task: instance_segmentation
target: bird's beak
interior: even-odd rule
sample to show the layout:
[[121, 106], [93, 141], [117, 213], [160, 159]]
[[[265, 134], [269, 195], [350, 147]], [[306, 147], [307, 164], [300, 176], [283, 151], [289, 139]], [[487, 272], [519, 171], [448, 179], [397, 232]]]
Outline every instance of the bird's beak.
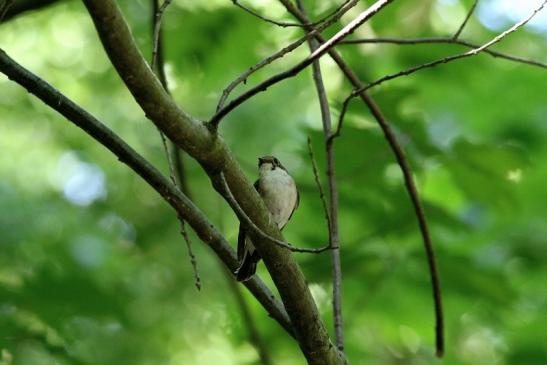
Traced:
[[259, 157], [258, 159], [259, 163], [259, 166], [263, 163], [265, 162], [263, 158]]

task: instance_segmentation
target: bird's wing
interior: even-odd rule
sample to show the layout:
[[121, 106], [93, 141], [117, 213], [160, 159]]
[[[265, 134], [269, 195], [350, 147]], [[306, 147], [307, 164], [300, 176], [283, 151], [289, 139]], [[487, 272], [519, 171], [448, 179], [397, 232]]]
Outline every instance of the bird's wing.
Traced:
[[290, 215], [288, 219], [289, 220], [290, 220], [293, 214], [297, 208], [298, 208], [300, 199], [299, 194], [299, 192], [297, 188], [296, 187], [296, 192], [297, 194], [296, 198], [296, 202]]
[[[237, 255], [238, 259], [240, 262], [243, 260], [245, 252], [246, 246], [245, 240], [246, 236], [245, 231], [240, 222], [238, 237]], [[257, 180], [253, 185], [254, 187], [258, 192], [260, 195], [260, 187], [259, 180]]]
[[240, 223], [238, 236], [237, 255], [238, 260], [240, 263], [243, 259], [245, 254], [245, 232], [241, 224]]

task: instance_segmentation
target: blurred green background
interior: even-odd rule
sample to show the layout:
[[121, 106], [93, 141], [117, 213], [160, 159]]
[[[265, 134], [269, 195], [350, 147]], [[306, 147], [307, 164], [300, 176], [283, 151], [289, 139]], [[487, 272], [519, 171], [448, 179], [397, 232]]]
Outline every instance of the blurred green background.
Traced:
[[[547, 325], [547, 74], [544, 69], [479, 55], [386, 83], [371, 92], [393, 124], [410, 159], [429, 220], [439, 262], [446, 315], [446, 356], [442, 361], [433, 357], [433, 311], [426, 263], [417, 224], [397, 165], [374, 119], [357, 100], [351, 106], [342, 137], [336, 141], [342, 246], [343, 292], [347, 355], [353, 364], [504, 364], [535, 365], [547, 363], [546, 329]], [[198, 293], [174, 212], [144, 182], [97, 143], [0, 74], [0, 364], [258, 364], [260, 358], [251, 343], [237, 300], [222, 267], [209, 249], [192, 235], [203, 287]], [[94, 114], [166, 173], [168, 169], [156, 129], [148, 122], [109, 64], [83, 5], [77, 1], [61, 1], [42, 10], [28, 13], [0, 25], [0, 45], [11, 56]], [[204, 120], [212, 115], [223, 87], [251, 65], [302, 35], [300, 30], [265, 24], [224, 0], [193, 1], [175, 0], [163, 17], [168, 79], [173, 96], [185, 109]], [[221, 132], [253, 181], [257, 155], [276, 154], [294, 175], [301, 192], [301, 205], [285, 230], [286, 238], [302, 247], [321, 246], [328, 241], [324, 218], [306, 150], [306, 136], [312, 137], [322, 173], [324, 168], [320, 114], [310, 70], [274, 87], [235, 110], [221, 125]], [[354, 36], [420, 37], [449, 35], [457, 29], [473, 1], [398, 1], [357, 31]], [[371, 80], [396, 71], [465, 50], [456, 45], [344, 45], [338, 49], [364, 80]], [[524, 17], [539, 1], [483, 1], [463, 33], [462, 39], [482, 44]], [[228, 206], [216, 195], [199, 166], [187, 159], [188, 181], [193, 199], [235, 246], [238, 223]], [[274, 364], [304, 364], [298, 347], [247, 292], [243, 294]], [[534, 22], [503, 40], [495, 49], [547, 63], [547, 9]], [[332, 333], [330, 256], [325, 253], [318, 255], [297, 254], [325, 322]], [[150, 57], [150, 1], [119, 1], [144, 54]], [[324, 57], [322, 64], [332, 110], [336, 118], [343, 99], [351, 89], [331, 60]], [[306, 57], [306, 46], [255, 75], [235, 94]], [[292, 20], [275, 0], [245, 2], [273, 19]], [[305, 1], [312, 16], [317, 19], [333, 10], [340, 1]], [[372, 1], [363, 1], [342, 20], [347, 22]], [[267, 278], [263, 264], [258, 273]]]

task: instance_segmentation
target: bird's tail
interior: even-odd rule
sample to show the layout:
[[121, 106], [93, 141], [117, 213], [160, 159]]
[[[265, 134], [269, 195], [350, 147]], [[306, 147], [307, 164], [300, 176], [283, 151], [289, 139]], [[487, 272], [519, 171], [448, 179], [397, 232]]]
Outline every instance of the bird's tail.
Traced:
[[252, 255], [246, 254], [239, 267], [235, 272], [237, 282], [238, 281], [246, 281], [250, 279], [256, 272], [257, 262]]

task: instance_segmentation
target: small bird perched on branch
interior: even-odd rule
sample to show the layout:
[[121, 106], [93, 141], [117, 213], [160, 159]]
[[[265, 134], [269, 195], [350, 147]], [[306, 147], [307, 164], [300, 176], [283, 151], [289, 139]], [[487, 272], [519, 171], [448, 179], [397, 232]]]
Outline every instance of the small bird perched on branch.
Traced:
[[[285, 226], [299, 204], [299, 194], [295, 182], [277, 158], [273, 156], [266, 156], [258, 158], [259, 178], [253, 185], [264, 201], [274, 221], [280, 230]], [[238, 281], [245, 281], [251, 278], [256, 271], [256, 265], [261, 258], [240, 223], [238, 238], [238, 243], [237, 254], [240, 265], [235, 272]]]

